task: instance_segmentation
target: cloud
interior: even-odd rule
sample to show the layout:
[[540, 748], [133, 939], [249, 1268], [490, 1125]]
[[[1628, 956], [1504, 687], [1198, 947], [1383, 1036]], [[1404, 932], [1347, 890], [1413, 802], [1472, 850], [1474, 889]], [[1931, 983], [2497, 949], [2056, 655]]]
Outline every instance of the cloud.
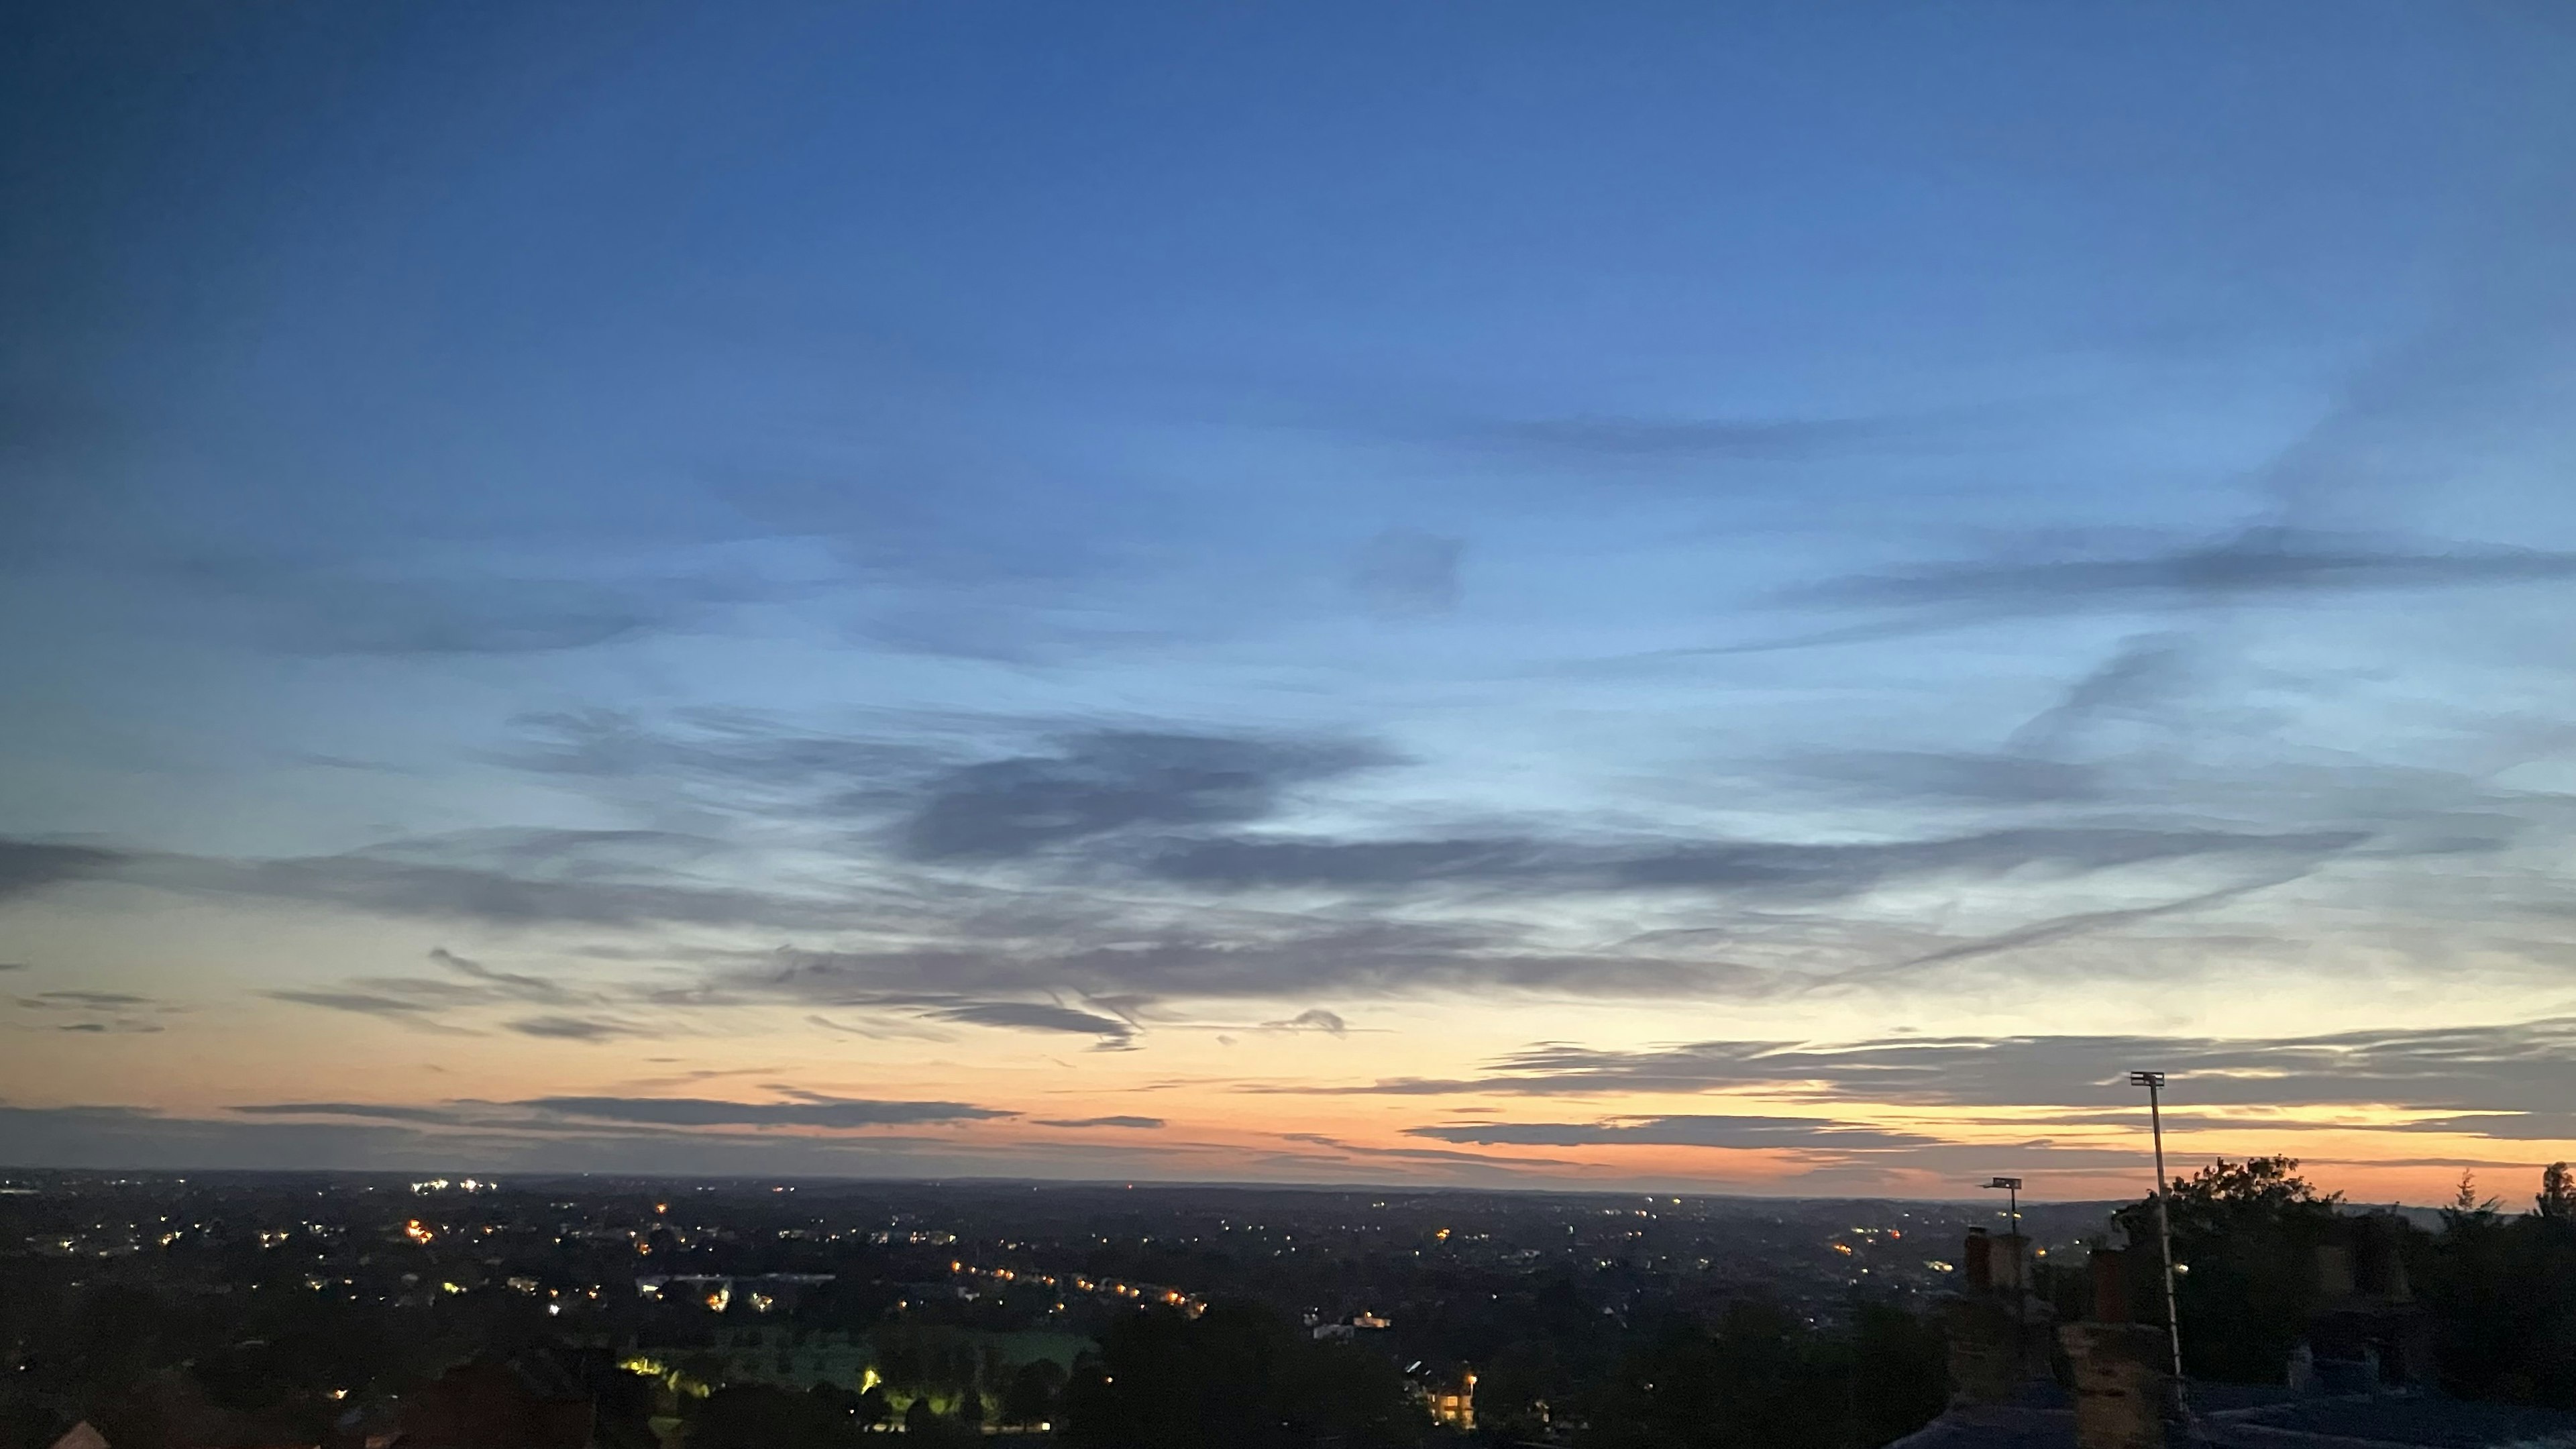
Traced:
[[2264, 597], [2553, 582], [2576, 578], [2576, 554], [2520, 549], [2388, 543], [2352, 536], [2276, 527], [2250, 529], [2208, 542], [2125, 556], [2052, 558], [1941, 566], [1842, 578], [1799, 590], [1796, 601], [1840, 606], [1909, 608], [1967, 606], [1992, 616], [2093, 607], [2161, 607]]
[[1915, 800], [2015, 805], [2094, 801], [2106, 794], [2104, 772], [2093, 766], [2008, 754], [1926, 751], [1872, 750], [1803, 755], [1783, 763], [1785, 772], [1826, 784], [1859, 787], [1871, 800]]
[[1769, 1040], [1717, 1040], [1628, 1051], [1543, 1043], [1502, 1057], [1482, 1076], [1458, 1079], [1395, 1078], [1366, 1087], [1311, 1089], [1377, 1095], [1610, 1095], [1755, 1090], [1783, 1098], [1938, 1107], [2056, 1106], [2091, 1109], [2136, 1103], [2124, 1077], [2132, 1067], [2166, 1070], [2173, 1085], [2167, 1101], [2193, 1106], [2349, 1106], [2449, 1109], [2462, 1116], [2559, 1109], [2566, 1057], [2576, 1049], [2576, 1018], [2483, 1027], [2396, 1029], [2245, 1039], [2137, 1036], [1889, 1037], [1842, 1043]]
[[[1049, 1157], [1046, 1143], [1019, 1142], [986, 1147], [880, 1132], [838, 1135], [696, 1128], [529, 1115], [519, 1104], [465, 1104], [417, 1109], [348, 1103], [280, 1103], [210, 1119], [179, 1117], [120, 1107], [0, 1108], [0, 1165], [188, 1172], [199, 1169], [473, 1171], [553, 1177], [580, 1172], [627, 1176], [827, 1174], [840, 1177], [905, 1178], [1029, 1175], [1033, 1167], [1097, 1172], [1106, 1144], [1095, 1138], [1081, 1143], [1079, 1162]], [[1152, 1164], [1121, 1161], [1126, 1172]]]
[[[2537, 856], [2502, 858], [2551, 829], [2556, 803], [2463, 774], [2332, 763], [2147, 775], [2126, 758], [2095, 764], [1954, 749], [1824, 756], [1807, 771], [1864, 783], [1872, 806], [1761, 833], [1740, 822], [1784, 818], [1759, 769], [1746, 772], [1740, 808], [1659, 812], [1444, 829], [1437, 804], [1384, 804], [1366, 771], [1396, 758], [1384, 747], [1333, 735], [1090, 728], [1056, 733], [1053, 744], [961, 763], [962, 739], [989, 741], [1002, 726], [989, 716], [871, 723], [911, 734], [904, 749], [715, 712], [664, 729], [615, 715], [559, 718], [543, 771], [670, 829], [487, 829], [398, 839], [338, 854], [242, 860], [90, 847], [45, 857], [47, 874], [529, 932], [571, 926], [624, 935], [583, 949], [650, 969], [563, 973], [505, 944], [465, 954], [440, 946], [420, 973], [298, 983], [277, 999], [433, 1028], [583, 1038], [715, 1027], [710, 1015], [776, 1005], [867, 1032], [983, 1026], [1137, 1041], [1142, 1003], [1261, 1001], [1232, 1022], [1290, 1021], [1319, 999], [1482, 990], [1662, 999], [1770, 994], [1956, 968], [2006, 952], [2044, 953], [2065, 972], [2148, 967], [2211, 911], [2241, 949], [2291, 956], [2290, 912], [2358, 890], [2415, 892], [2430, 911], [2481, 898], [2494, 907], [2465, 928], [2498, 951], [2568, 950], [2535, 885], [2550, 867]], [[2024, 731], [2030, 748], [2083, 748], [2099, 723], [2157, 707], [2168, 646], [2150, 638], [2092, 663]], [[2457, 863], [2395, 880], [2385, 865], [2446, 853]]]
[[452, 1109], [436, 1107], [330, 1102], [289, 1102], [280, 1103], [237, 1105], [226, 1109], [234, 1113], [253, 1116], [324, 1116], [452, 1126], [467, 1119]]
[[1032, 1031], [1076, 1033], [1123, 1039], [1133, 1035], [1133, 1025], [1117, 1018], [1050, 1004], [1009, 1002], [976, 1002], [934, 1009], [925, 1014], [936, 1020]]
[[664, 922], [710, 925], [837, 924], [847, 919], [847, 907], [835, 902], [796, 899], [750, 889], [710, 887], [668, 880], [556, 879], [477, 868], [413, 863], [360, 854], [172, 870], [164, 879], [181, 887], [284, 898], [393, 915], [475, 920], [518, 925], [559, 923], [622, 926]]
[[436, 1014], [448, 1004], [377, 992], [349, 990], [275, 989], [260, 993], [275, 1000], [394, 1021], [418, 1030], [454, 1035], [469, 1033], [436, 1020]]
[[1888, 965], [1844, 973], [1841, 979], [1915, 969], [1995, 955], [2167, 917], [2199, 911], [2295, 880], [2304, 871], [2293, 871], [2285, 875], [2236, 884], [2149, 905], [2073, 913], [2022, 925], [1984, 937], [1953, 943]]
[[289, 559], [200, 557], [173, 568], [174, 577], [231, 603], [236, 622], [270, 646], [300, 653], [402, 656], [515, 655], [569, 651], [622, 641], [682, 626], [716, 604], [747, 596], [747, 588], [703, 576], [605, 580], [505, 575], [453, 576], [390, 557], [379, 565], [314, 565]]
[[1276, 1134], [1283, 1140], [1328, 1148], [1338, 1153], [1365, 1158], [1395, 1159], [1472, 1166], [1482, 1168], [1510, 1168], [1534, 1166], [1568, 1167], [1577, 1165], [1567, 1160], [1517, 1156], [1504, 1161], [1480, 1154], [1433, 1148], [1381, 1147], [1353, 1143], [1322, 1133], [1306, 1132]]
[[291, 1170], [383, 1168], [405, 1159], [437, 1161], [433, 1152], [420, 1152], [420, 1136], [407, 1128], [362, 1123], [205, 1121], [164, 1117], [138, 1109], [106, 1106], [31, 1108], [0, 1106], [0, 1161], [16, 1165], [67, 1168], [188, 1170], [208, 1168]]
[[2506, 1113], [2472, 1113], [2406, 1122], [2394, 1131], [2457, 1133], [2511, 1141], [2576, 1141], [2576, 1113], [2563, 1110], [2531, 1110]]
[[929, 782], [924, 798], [904, 822], [901, 839], [908, 854], [923, 860], [1005, 859], [1137, 826], [1200, 825], [1254, 820], [1271, 813], [1288, 786], [1340, 776], [1384, 760], [1377, 751], [1352, 743], [1099, 730], [1065, 740], [1060, 753], [983, 762], [952, 770]]
[[33, 998], [18, 998], [21, 1005], [58, 1009], [90, 1009], [99, 1010], [152, 1004], [150, 998], [128, 993], [86, 990], [54, 990], [36, 993]]
[[894, 717], [883, 720], [891, 733], [843, 735], [819, 733], [752, 711], [702, 708], [679, 712], [662, 725], [651, 725], [628, 713], [599, 709], [524, 715], [514, 722], [523, 733], [522, 743], [502, 756], [506, 762], [535, 772], [605, 781], [635, 780], [687, 789], [703, 806], [716, 807], [748, 797], [759, 809], [792, 800], [815, 812], [839, 816], [891, 802], [893, 782], [915, 779], [956, 763], [952, 751], [924, 733], [959, 726], [957, 719]]
[[556, 1116], [675, 1127], [750, 1126], [792, 1126], [837, 1129], [986, 1120], [1013, 1117], [1016, 1113], [945, 1101], [900, 1101], [826, 1098], [780, 1103], [743, 1103], [697, 1098], [647, 1098], [559, 1096], [525, 1100], [514, 1104]]
[[1853, 896], [1893, 882], [1947, 875], [1988, 876], [2030, 871], [2066, 876], [2217, 855], [2315, 860], [2360, 844], [2367, 836], [2351, 829], [2268, 833], [2199, 828], [2064, 826], [2002, 829], [1962, 835], [1882, 842], [1818, 843], [1775, 841], [1660, 842], [1633, 846], [1572, 846], [1521, 839], [1373, 842], [1223, 839], [1170, 844], [1149, 859], [1147, 868], [1167, 879], [1220, 889], [1312, 887], [1398, 889], [1439, 882], [1481, 882], [1552, 891], [1752, 891], [1784, 898], [1826, 899]]
[[655, 1032], [632, 1023], [609, 1019], [560, 1015], [540, 1015], [506, 1022], [507, 1030], [523, 1035], [547, 1039], [595, 1042], [624, 1038], [653, 1036]]
[[1848, 1150], [1908, 1148], [1937, 1145], [1939, 1138], [1861, 1127], [1828, 1119], [1724, 1115], [1671, 1115], [1581, 1123], [1484, 1122], [1406, 1128], [1408, 1135], [1444, 1141], [1482, 1145], [1582, 1146], [1587, 1145], [1652, 1145], [1727, 1148], [1808, 1147]]
[[571, 1004], [584, 998], [553, 981], [518, 973], [502, 972], [439, 947], [427, 953], [432, 961], [488, 986], [495, 992], [515, 999], [544, 1004]]
[[1124, 995], [1155, 999], [1293, 999], [1327, 990], [1407, 991], [1478, 985], [1523, 988], [1566, 988], [1592, 993], [1706, 991], [1751, 985], [1750, 975], [1724, 963], [1540, 952], [1518, 948], [1515, 937], [1485, 927], [1381, 920], [1346, 924], [1300, 918], [1241, 924], [1203, 924], [1196, 935], [1179, 926], [1100, 933], [1100, 943], [1014, 943], [1006, 949], [965, 947], [930, 950], [824, 951], [789, 949], [767, 954], [714, 978], [714, 989], [749, 999], [779, 999], [814, 1006], [938, 1005], [956, 992], [1062, 990], [1097, 1002]]
[[1926, 420], [1888, 417], [1728, 419], [1592, 416], [1517, 420], [1489, 423], [1460, 434], [1465, 441], [1576, 460], [1626, 459], [1644, 461], [1800, 460], [1883, 446], [1920, 433]]
[[1389, 528], [1375, 537], [1361, 550], [1352, 572], [1351, 587], [1368, 611], [1382, 618], [1399, 618], [1447, 613], [1455, 608], [1459, 597], [1458, 569], [1464, 546], [1461, 540], [1400, 528]]
[[[681, 856], [707, 853], [713, 844], [656, 832], [494, 830], [398, 841], [337, 855], [261, 860], [232, 860], [166, 853], [66, 851], [35, 858], [18, 854], [24, 888], [69, 879], [106, 879], [183, 892], [286, 900], [380, 914], [522, 926], [554, 924], [635, 927], [667, 923], [714, 926], [827, 927], [848, 924], [859, 913], [852, 901], [711, 884], [678, 868]], [[453, 970], [473, 975], [472, 963], [441, 962]], [[0, 852], [0, 869], [13, 858]]]
[[[1879, 618], [1734, 643], [1652, 651], [1638, 659], [1677, 659], [1753, 654], [1885, 641], [2012, 620], [2116, 612], [2155, 612], [2301, 598], [2550, 583], [2576, 578], [2576, 553], [2463, 545], [2448, 546], [2267, 526], [2153, 551], [2009, 559], [1850, 575], [1787, 591], [1776, 600], [1787, 607], [1879, 611]], [[2030, 551], [2044, 554], [2056, 541], [2035, 543]]]
[[1142, 863], [1145, 871], [1169, 882], [1224, 890], [1277, 888], [1393, 889], [1454, 880], [1485, 880], [1537, 874], [1541, 849], [1532, 841], [1512, 839], [1358, 841], [1216, 838], [1164, 842], [1155, 847]]
[[1111, 1128], [1141, 1130], [1157, 1130], [1167, 1125], [1164, 1118], [1146, 1116], [1113, 1115], [1078, 1119], [1039, 1119], [1033, 1125], [1061, 1128]]
[[2021, 755], [2052, 754], [2077, 741], [2088, 728], [2106, 716], [2142, 714], [2179, 693], [2187, 677], [2187, 645], [2177, 635], [2141, 635], [2125, 641], [2114, 654], [2071, 686], [2057, 704], [2038, 714], [2014, 732], [2008, 747]]
[[1336, 1037], [1345, 1036], [1349, 1029], [1346, 1021], [1339, 1014], [1324, 1008], [1309, 1008], [1283, 1020], [1262, 1023], [1263, 1030], [1317, 1030]]
[[152, 1018], [183, 1014], [187, 1008], [133, 993], [84, 989], [59, 989], [10, 998], [15, 1007], [32, 1012], [78, 1015], [84, 1020], [54, 1024], [54, 1031], [92, 1035], [115, 1034], [151, 1034], [165, 1031], [165, 1024]]
[[837, 1021], [819, 1014], [808, 1014], [805, 1019], [808, 1023], [832, 1032], [877, 1040], [897, 1039], [947, 1041], [956, 1039], [953, 1034], [901, 1022], [877, 1020], [854, 1025]]
[[121, 853], [96, 848], [0, 839], [0, 899], [26, 894], [60, 882], [97, 877], [118, 866], [125, 858]]

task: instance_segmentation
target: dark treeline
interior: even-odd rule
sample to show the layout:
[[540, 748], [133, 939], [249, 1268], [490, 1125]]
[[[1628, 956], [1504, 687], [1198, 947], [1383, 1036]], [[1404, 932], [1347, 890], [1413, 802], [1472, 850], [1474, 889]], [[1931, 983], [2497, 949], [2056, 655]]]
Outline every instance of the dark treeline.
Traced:
[[[2172, 1182], [2170, 1204], [2185, 1366], [2195, 1376], [2242, 1382], [2279, 1382], [2298, 1346], [2332, 1332], [2331, 1311], [2341, 1293], [2412, 1304], [2409, 1315], [2389, 1320], [2428, 1337], [2442, 1389], [2462, 1397], [2576, 1408], [2576, 1185], [2565, 1163], [2547, 1168], [2530, 1210], [2510, 1213], [2464, 1175], [2456, 1198], [2431, 1231], [2396, 1210], [2358, 1210], [2300, 1177], [2295, 1159], [2279, 1157], [2215, 1165]], [[2152, 1249], [2126, 1255], [2133, 1317], [2161, 1322], [2159, 1269]], [[2115, 1218], [2133, 1244], [2155, 1243], [2153, 1198], [2122, 1208]], [[2061, 1312], [2075, 1312], [2084, 1286], [2070, 1273], [2060, 1279]]]
[[[1546, 1307], [1479, 1377], [1474, 1394], [1479, 1436], [1497, 1443], [1554, 1438], [1588, 1449], [1869, 1449], [1911, 1431], [1941, 1411], [1946, 1392], [1944, 1342], [1927, 1322], [1893, 1304], [1859, 1304], [1848, 1326], [1821, 1330], [1769, 1302], [1740, 1301], [1711, 1318], [1677, 1310], [1647, 1313], [1629, 1324], [1584, 1307], [1561, 1281], [1540, 1292]], [[1195, 1319], [1156, 1311], [1111, 1326], [1097, 1355], [1079, 1366], [1066, 1396], [1066, 1438], [1084, 1449], [1193, 1449], [1214, 1443], [1260, 1449], [1332, 1441], [1364, 1449], [1417, 1444], [1434, 1432], [1392, 1363], [1366, 1349], [1316, 1341], [1282, 1315], [1249, 1303], [1227, 1303]]]

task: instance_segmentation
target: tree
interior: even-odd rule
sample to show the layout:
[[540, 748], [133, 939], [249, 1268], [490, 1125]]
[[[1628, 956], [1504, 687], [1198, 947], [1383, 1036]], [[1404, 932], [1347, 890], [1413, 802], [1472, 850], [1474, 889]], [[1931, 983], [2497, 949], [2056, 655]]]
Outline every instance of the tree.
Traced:
[[1102, 1336], [1100, 1350], [1079, 1362], [1064, 1397], [1063, 1437], [1079, 1449], [1284, 1449], [1334, 1437], [1352, 1449], [1403, 1449], [1419, 1440], [1426, 1426], [1393, 1365], [1378, 1355], [1346, 1345], [1319, 1342], [1265, 1306], [1220, 1301], [1196, 1319], [1176, 1310], [1157, 1308], [1120, 1317]]
[[1509, 1438], [1534, 1439], [1540, 1437], [1555, 1413], [1563, 1410], [1567, 1378], [1553, 1342], [1521, 1338], [1503, 1347], [1480, 1373], [1474, 1396], [1479, 1425]]
[[2507, 1219], [2492, 1212], [2448, 1212], [2422, 1275], [2425, 1300], [2436, 1316], [2444, 1387], [2460, 1396], [2576, 1407], [2576, 1214], [2570, 1213], [2567, 1165], [2555, 1163], [2544, 1175], [2535, 1211]]
[[2541, 1189], [2536, 1198], [2536, 1214], [2543, 1218], [2564, 1222], [2576, 1223], [2576, 1176], [2571, 1176], [2568, 1162], [2560, 1161], [2551, 1164], [2544, 1170]]
[[686, 1438], [687, 1449], [845, 1449], [856, 1442], [856, 1428], [847, 1415], [819, 1396], [770, 1386], [738, 1385], [721, 1388], [709, 1396], [689, 1423]]
[[1065, 1372], [1051, 1360], [1037, 1359], [1023, 1365], [1010, 1376], [1001, 1393], [1001, 1419], [1006, 1423], [1022, 1426], [1051, 1422], [1056, 1416], [1058, 1396], [1065, 1381]]
[[2499, 1210], [2500, 1200], [2491, 1196], [2481, 1197], [2477, 1190], [2473, 1170], [2463, 1169], [2452, 1202], [2444, 1210], [2446, 1221], [2455, 1217], [2491, 1217]]
[[926, 1398], [915, 1398], [906, 1408], [903, 1418], [907, 1449], [935, 1449], [939, 1446], [972, 1444], [978, 1441], [973, 1430], [961, 1425], [957, 1420], [937, 1413]]
[[[2196, 1374], [2233, 1381], [2276, 1382], [2290, 1351], [2304, 1333], [2321, 1291], [2316, 1248], [2343, 1233], [2340, 1194], [2323, 1194], [2297, 1173], [2298, 1160], [2279, 1155], [2234, 1163], [2223, 1160], [2170, 1184], [2169, 1208], [2175, 1260], [2182, 1271], [2175, 1284], [2187, 1370]], [[2132, 1302], [2161, 1303], [2163, 1290], [2153, 1245], [2157, 1244], [2156, 1199], [2150, 1196], [2114, 1214], [2132, 1242], [2149, 1250], [2130, 1254]]]
[[2319, 1194], [2312, 1184], [2298, 1174], [2299, 1160], [2283, 1155], [2231, 1163], [2222, 1158], [2188, 1178], [2176, 1178], [2171, 1185], [2171, 1209], [2178, 1217], [2189, 1212], [2205, 1219], [2214, 1215], [2253, 1213], [2284, 1213], [2333, 1207], [2341, 1202], [2341, 1194]]
[[1852, 1331], [1852, 1397], [1857, 1444], [1882, 1445], [1909, 1434], [1939, 1415], [1946, 1406], [1949, 1388], [1946, 1341], [1940, 1327], [1892, 1303], [1862, 1303], [1856, 1310]]
[[1732, 1305], [1713, 1328], [1686, 1317], [1668, 1318], [1625, 1358], [1595, 1404], [1582, 1449], [1840, 1449], [1849, 1439], [1848, 1363], [1838, 1362], [1832, 1346], [1816, 1341], [1794, 1315], [1772, 1304], [1750, 1302]]

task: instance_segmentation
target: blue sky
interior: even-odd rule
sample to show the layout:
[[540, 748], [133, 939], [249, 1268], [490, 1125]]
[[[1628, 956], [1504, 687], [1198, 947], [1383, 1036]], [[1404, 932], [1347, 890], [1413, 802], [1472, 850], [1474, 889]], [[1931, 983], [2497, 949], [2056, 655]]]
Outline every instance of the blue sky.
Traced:
[[[1764, 1190], [1945, 1192], [1953, 1177], [2016, 1168], [2085, 1191], [2134, 1155], [2119, 1054], [2171, 1059], [2208, 1151], [2297, 1150], [2375, 1192], [2564, 1157], [2576, 1127], [2532, 1077], [2576, 1015], [2567, 886], [2576, 292], [2568, 267], [2576, 32], [2553, 6], [1113, 7], [859, 5], [607, 15], [574, 7], [107, 7], [13, 20], [1, 88], [0, 372], [1, 962], [0, 1158], [510, 1165], [536, 1156], [824, 1171], [1649, 1181]], [[1742, 1066], [1902, 1051], [1978, 1066], [1976, 1094]]]

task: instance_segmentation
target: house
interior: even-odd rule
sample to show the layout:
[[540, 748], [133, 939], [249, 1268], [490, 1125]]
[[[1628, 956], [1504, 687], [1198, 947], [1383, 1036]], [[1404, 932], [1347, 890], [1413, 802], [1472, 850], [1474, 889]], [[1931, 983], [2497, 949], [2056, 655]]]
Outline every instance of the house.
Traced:
[[1954, 1397], [1950, 1411], [1888, 1449], [2166, 1449], [2183, 1444], [2218, 1449], [2497, 1449], [2534, 1443], [2576, 1443], [2576, 1412], [2443, 1398], [2430, 1385], [2429, 1339], [2393, 1249], [2381, 1253], [2364, 1227], [2320, 1258], [2327, 1295], [2314, 1320], [2307, 1372], [2296, 1359], [2280, 1385], [2176, 1383], [2171, 1345], [2161, 1324], [2133, 1322], [2121, 1252], [2097, 1249], [2088, 1265], [2089, 1302], [2080, 1317], [2060, 1324], [2050, 1304], [2029, 1292], [2018, 1240], [1972, 1238], [1964, 1255], [1966, 1287], [1946, 1308]]

